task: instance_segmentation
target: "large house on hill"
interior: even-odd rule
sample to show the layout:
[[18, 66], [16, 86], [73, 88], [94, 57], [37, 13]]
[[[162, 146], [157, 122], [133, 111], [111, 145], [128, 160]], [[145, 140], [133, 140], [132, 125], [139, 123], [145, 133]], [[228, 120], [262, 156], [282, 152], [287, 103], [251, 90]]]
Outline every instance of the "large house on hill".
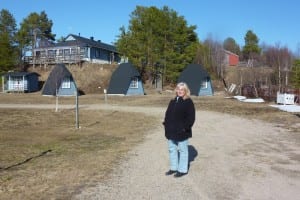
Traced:
[[64, 41], [56, 43], [52, 43], [39, 41], [36, 46], [33, 50], [33, 55], [25, 57], [25, 62], [28, 62], [30, 64], [47, 64], [70, 63], [78, 63], [86, 61], [93, 63], [107, 64], [118, 63], [120, 62], [120, 57], [117, 51], [115, 46], [108, 44], [104, 43], [99, 40], [95, 41], [93, 37], [87, 38], [82, 37], [79, 35], [69, 34]]

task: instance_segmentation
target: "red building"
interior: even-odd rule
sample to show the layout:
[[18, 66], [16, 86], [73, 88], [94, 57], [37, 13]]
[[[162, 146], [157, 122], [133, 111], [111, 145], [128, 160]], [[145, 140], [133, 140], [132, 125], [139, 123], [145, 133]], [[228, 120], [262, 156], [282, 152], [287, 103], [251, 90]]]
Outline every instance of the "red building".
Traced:
[[228, 66], [237, 66], [239, 62], [239, 56], [236, 54], [226, 50], [224, 50], [225, 54], [225, 64]]

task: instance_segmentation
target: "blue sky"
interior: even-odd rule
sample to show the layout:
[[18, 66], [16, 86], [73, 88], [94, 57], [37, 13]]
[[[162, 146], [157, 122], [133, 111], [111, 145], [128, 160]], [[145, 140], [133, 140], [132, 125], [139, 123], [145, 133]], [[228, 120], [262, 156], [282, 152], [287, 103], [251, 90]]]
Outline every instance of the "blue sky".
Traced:
[[32, 12], [40, 12], [44, 10], [53, 22], [52, 32], [56, 34], [56, 39], [67, 36], [69, 33], [76, 34], [80, 33], [84, 37], [88, 37], [92, 36], [97, 40], [107, 43], [111, 43], [116, 40], [121, 26], [127, 27], [130, 17], [130, 13], [135, 10], [137, 5], [146, 6], [154, 6], [161, 8], [165, 5], [174, 10], [181, 16], [185, 18], [189, 25], [197, 25], [196, 31], [201, 42], [210, 35], [217, 40], [222, 41], [228, 37], [234, 38], [239, 45], [244, 46], [244, 37], [248, 29], [252, 30], [258, 37], [261, 43], [272, 45], [280, 44], [282, 46], [287, 46], [291, 51], [296, 52], [300, 47], [300, 14], [299, 10], [300, 6], [300, 1], [296, 0], [201, 0], [112, 0], [108, 1], [98, 0], [14, 0], [0, 0], [0, 9], [7, 9], [14, 17], [18, 25], [25, 18]]

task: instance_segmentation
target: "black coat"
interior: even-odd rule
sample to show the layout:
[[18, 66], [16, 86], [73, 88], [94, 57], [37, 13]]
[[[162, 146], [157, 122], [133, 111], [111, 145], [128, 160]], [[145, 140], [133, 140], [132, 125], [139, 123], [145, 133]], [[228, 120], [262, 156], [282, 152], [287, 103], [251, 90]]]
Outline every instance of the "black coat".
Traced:
[[195, 119], [195, 108], [193, 102], [190, 98], [184, 100], [183, 98], [179, 97], [177, 101], [177, 98], [171, 100], [169, 104], [165, 114], [165, 118], [163, 123], [165, 128], [165, 135], [167, 139], [169, 139], [177, 141], [182, 141], [192, 137], [192, 127], [194, 123]]

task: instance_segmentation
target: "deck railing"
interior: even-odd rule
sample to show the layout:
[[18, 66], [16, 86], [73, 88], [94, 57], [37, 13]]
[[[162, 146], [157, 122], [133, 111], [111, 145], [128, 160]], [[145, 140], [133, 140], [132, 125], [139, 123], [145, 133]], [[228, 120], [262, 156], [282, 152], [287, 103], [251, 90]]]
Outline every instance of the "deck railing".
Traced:
[[84, 56], [79, 54], [70, 54], [72, 55], [56, 56], [34, 56], [36, 57], [30, 56], [25, 56], [24, 61], [25, 63], [32, 64], [51, 64], [66, 63], [70, 63], [70, 64], [74, 63], [78, 63], [82, 61], [84, 61]]

